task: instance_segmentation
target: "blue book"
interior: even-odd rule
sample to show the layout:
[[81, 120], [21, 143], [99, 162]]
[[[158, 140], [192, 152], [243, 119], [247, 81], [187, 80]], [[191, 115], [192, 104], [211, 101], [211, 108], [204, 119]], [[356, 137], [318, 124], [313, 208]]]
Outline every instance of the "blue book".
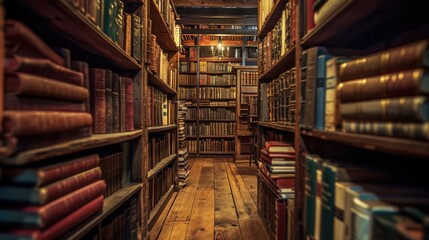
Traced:
[[334, 56], [328, 55], [320, 55], [319, 57], [318, 55], [317, 66], [316, 92], [315, 111], [315, 128], [320, 130], [324, 130], [325, 120], [325, 106], [326, 100], [325, 102], [326, 84], [326, 62]]

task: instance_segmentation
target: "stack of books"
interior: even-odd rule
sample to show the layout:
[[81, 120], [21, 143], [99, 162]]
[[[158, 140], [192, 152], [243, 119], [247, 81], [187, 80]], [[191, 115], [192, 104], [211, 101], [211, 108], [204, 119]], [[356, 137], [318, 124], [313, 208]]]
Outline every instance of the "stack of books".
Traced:
[[106, 184], [101, 178], [100, 160], [97, 154], [52, 164], [23, 167], [5, 167], [2, 182], [0, 186], [0, 199], [2, 203], [0, 209], [0, 223], [2, 227], [0, 234], [0, 239], [56, 239], [102, 209], [104, 198], [103, 194], [106, 189]]
[[184, 120], [186, 119], [188, 110], [190, 110], [185, 105], [185, 101], [179, 101], [178, 106], [178, 140], [179, 152], [178, 150], [179, 155], [178, 159], [179, 173], [179, 187], [183, 187], [186, 185], [186, 181], [190, 172], [188, 162], [188, 151], [186, 143], [185, 123]]
[[274, 192], [276, 192], [278, 197], [282, 199], [294, 198], [295, 178], [295, 151], [293, 147], [289, 144], [285, 142], [281, 141], [265, 141], [265, 148], [261, 150], [261, 156], [259, 164], [259, 170], [258, 174], [264, 181], [267, 185], [271, 187]]

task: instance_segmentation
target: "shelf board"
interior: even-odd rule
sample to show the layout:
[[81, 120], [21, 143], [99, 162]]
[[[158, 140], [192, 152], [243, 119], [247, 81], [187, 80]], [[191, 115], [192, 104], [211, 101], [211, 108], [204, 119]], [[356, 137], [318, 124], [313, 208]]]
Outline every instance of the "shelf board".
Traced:
[[290, 132], [294, 133], [295, 131], [295, 127], [293, 126], [282, 125], [273, 123], [262, 122], [258, 122], [258, 124], [259, 126], [273, 129], [277, 130]]
[[235, 135], [211, 135], [213, 136], [205, 135], [200, 135], [199, 138], [235, 138]]
[[161, 14], [157, 8], [155, 3], [154, 0], [150, 0], [149, 4], [150, 6], [150, 18], [152, 21], [152, 34], [156, 35], [156, 40], [157, 42], [164, 51], [171, 52], [177, 52], [178, 48], [175, 43], [172, 34], [169, 29]]
[[152, 178], [154, 176], [159, 172], [165, 168], [167, 166], [176, 158], [177, 154], [173, 154], [163, 159], [158, 163], [153, 168], [148, 171], [148, 179]]
[[199, 119], [200, 122], [234, 122], [237, 120], [233, 119], [235, 120], [227, 119]]
[[232, 72], [200, 72], [200, 74], [215, 75], [232, 74], [236, 74]]
[[[209, 106], [201, 105], [198, 107], [203, 108], [236, 108], [236, 106]], [[194, 107], [193, 105], [192, 107]]]
[[105, 218], [109, 216], [132, 196], [142, 188], [142, 184], [133, 183], [124, 187], [111, 195], [105, 199], [102, 211], [96, 215], [79, 225], [74, 230], [70, 231], [70, 235], [66, 235], [63, 239], [80, 239], [87, 233], [92, 229], [102, 222]]
[[228, 154], [228, 155], [231, 154], [235, 154], [235, 152], [233, 151], [201, 151], [198, 153], [203, 154], [219, 155]]
[[259, 79], [261, 82], [265, 82], [270, 81], [277, 77], [282, 73], [291, 68], [294, 67], [295, 63], [295, 52], [296, 48], [294, 45], [290, 50], [283, 55], [272, 67], [261, 75], [260, 74]]
[[198, 100], [214, 100], [212, 101], [217, 100], [237, 100], [234, 98], [201, 98]]
[[[407, 24], [411, 22], [415, 23], [419, 21], [419, 16], [423, 16], [426, 7], [423, 2], [416, 2], [416, 4], [408, 4], [403, 1], [398, 1], [376, 0], [365, 2], [357, 0], [346, 0], [339, 9], [330, 15], [326, 20], [319, 24], [302, 38], [302, 45], [307, 47], [314, 46], [332, 46], [344, 48], [359, 48], [373, 45], [375, 39], [386, 39], [387, 33], [389, 37], [395, 30], [398, 31], [397, 27], [397, 23], [403, 23], [403, 19], [407, 19]], [[410, 17], [412, 13], [415, 17], [414, 19]]]
[[170, 189], [167, 192], [158, 202], [152, 210], [150, 211], [148, 225], [149, 230], [151, 230], [154, 225], [160, 214], [163, 210], [165, 206], [171, 197], [173, 192], [174, 192], [174, 185], [171, 185]]
[[178, 128], [176, 124], [172, 124], [172, 125], [156, 126], [148, 127], [148, 132], [150, 133], [166, 131]]
[[274, 27], [277, 23], [281, 16], [286, 4], [287, 0], [279, 0], [273, 8], [271, 12], [268, 16], [262, 27], [259, 32], [258, 35], [259, 38], [264, 38]]
[[306, 130], [302, 130], [301, 133], [306, 136], [313, 137], [325, 140], [346, 144], [365, 149], [391, 153], [399, 154], [407, 156], [424, 157], [429, 157], [429, 142], [395, 138], [378, 136], [359, 134], [350, 133], [334, 131]]
[[80, 48], [90, 53], [108, 60], [110, 62], [115, 66], [122, 69], [133, 70], [140, 70], [141, 68], [140, 64], [115, 43], [105, 34], [90, 20], [81, 12], [71, 5], [70, 1], [63, 0], [53, 1], [48, 0], [32, 1], [27, 1], [21, 0], [22, 3], [30, 8], [32, 12], [44, 18], [42, 24], [52, 27], [55, 32], [58, 33]]
[[163, 92], [167, 94], [174, 95], [178, 94], [177, 93], [174, 89], [169, 86], [165, 81], [161, 80], [158, 76], [154, 74], [148, 69], [148, 84], [155, 87]]
[[135, 130], [135, 131], [116, 133], [102, 134], [98, 134], [90, 136], [61, 143], [50, 145], [46, 147], [28, 150], [26, 151], [20, 152], [15, 156], [8, 158], [2, 159], [2, 164], [11, 165], [21, 165], [46, 159], [46, 158], [55, 157], [84, 150], [103, 146], [117, 143], [130, 140], [137, 137], [142, 136], [143, 130]]
[[199, 87], [236, 87], [236, 85], [234, 84], [230, 84], [226, 85], [199, 85]]
[[180, 85], [179, 83], [179, 87], [196, 87], [196, 85], [194, 84], [186, 84]]

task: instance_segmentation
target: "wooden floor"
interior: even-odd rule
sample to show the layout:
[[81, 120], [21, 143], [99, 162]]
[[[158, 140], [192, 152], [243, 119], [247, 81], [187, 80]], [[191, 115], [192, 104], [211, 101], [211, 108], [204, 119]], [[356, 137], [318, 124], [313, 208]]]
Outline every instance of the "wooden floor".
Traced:
[[257, 171], [255, 166], [250, 167], [246, 164], [239, 164], [229, 163], [227, 158], [198, 158], [191, 160], [192, 167], [187, 183], [186, 187], [175, 193], [157, 222], [152, 229], [150, 233], [150, 239], [175, 239], [173, 240], [183, 239], [256, 239], [260, 240], [269, 239], [268, 235], [257, 213], [256, 202], [257, 186], [256, 177]]

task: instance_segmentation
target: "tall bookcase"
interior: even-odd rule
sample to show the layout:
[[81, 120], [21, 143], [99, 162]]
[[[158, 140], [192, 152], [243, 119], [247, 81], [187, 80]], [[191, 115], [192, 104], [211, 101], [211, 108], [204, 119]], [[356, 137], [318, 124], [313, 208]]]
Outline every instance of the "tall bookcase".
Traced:
[[[30, 1], [5, 1], [4, 6], [7, 18], [16, 19], [24, 23], [51, 47], [61, 47], [71, 50], [56, 49], [63, 59], [71, 58], [72, 61], [86, 62], [90, 68], [107, 69], [112, 71], [114, 77], [119, 76], [130, 79], [132, 90], [127, 92], [124, 84], [123, 98], [127, 97], [127, 111], [123, 113], [118, 109], [114, 110], [117, 115], [125, 116], [127, 130], [109, 130], [105, 133], [92, 133], [79, 129], [76, 134], [85, 131], [85, 135], [66, 140], [75, 134], [60, 132], [54, 136], [37, 135], [25, 143], [38, 146], [22, 145], [19, 150], [10, 153], [10, 143], [2, 140], [0, 167], [2, 171], [0, 182], [0, 188], [9, 187], [22, 187], [10, 180], [9, 171], [16, 168], [36, 169], [70, 160], [76, 161], [85, 156], [97, 157], [101, 171], [101, 179], [106, 184], [102, 209], [88, 217], [82, 218], [89, 211], [83, 207], [71, 212], [56, 223], [44, 227], [38, 233], [44, 238], [47, 234], [58, 233], [53, 238], [71, 239], [104, 238], [115, 236], [119, 239], [148, 239], [150, 230], [178, 185], [177, 118], [178, 44], [180, 27], [175, 25], [175, 21], [178, 17], [172, 1], [137, 0], [58, 1], [45, 0], [36, 2]], [[123, 27], [124, 38], [130, 37], [130, 33], [140, 37], [134, 37], [135, 43], [128, 50], [126, 44], [121, 46], [120, 27]], [[93, 113], [94, 124], [91, 130], [105, 124], [108, 130], [110, 124], [98, 120], [97, 116]], [[106, 107], [109, 101], [119, 101], [122, 96], [120, 91], [118, 97], [106, 97]], [[108, 23], [101, 21], [100, 15], [113, 26], [111, 29], [103, 26]], [[137, 20], [132, 23], [135, 28], [127, 28], [128, 20]], [[112, 15], [106, 10], [108, 6], [114, 6]], [[67, 113], [60, 112], [59, 117], [67, 117]], [[83, 84], [89, 90], [89, 79]], [[5, 42], [1, 41], [1, 50], [5, 48]], [[56, 140], [45, 144], [53, 136]], [[7, 134], [3, 128], [2, 138]], [[114, 91], [106, 87], [103, 91]], [[93, 110], [102, 108], [98, 105]], [[92, 91], [89, 96], [94, 97]]]
[[[356, 198], [354, 203], [341, 209], [341, 200], [348, 204], [351, 202], [336, 195], [356, 193], [350, 186], [361, 186], [363, 182], [369, 182], [386, 191], [391, 185], [384, 183], [380, 176], [398, 169], [407, 176], [417, 180], [422, 176], [417, 169], [424, 166], [429, 155], [427, 138], [417, 136], [425, 131], [411, 130], [407, 134], [405, 129], [410, 119], [398, 123], [391, 117], [392, 131], [383, 131], [381, 126], [387, 126], [385, 120], [380, 120], [376, 128], [369, 115], [360, 115], [359, 119], [345, 115], [343, 102], [352, 102], [351, 97], [362, 99], [368, 97], [369, 86], [357, 96], [343, 92], [332, 97], [332, 90], [340, 91], [354, 78], [345, 78], [342, 72], [349, 67], [346, 62], [362, 64], [359, 79], [364, 81], [379, 77], [383, 74], [384, 78], [371, 87], [379, 90], [387, 81], [401, 81], [408, 67], [389, 69], [384, 66], [394, 66], [391, 61], [407, 61], [404, 57], [408, 52], [403, 45], [427, 38], [428, 20], [422, 18], [424, 12], [422, 3], [408, 4], [404, 1], [333, 1], [272, 1], [260, 0], [259, 5], [259, 50], [268, 49], [269, 55], [260, 54], [258, 61], [259, 66], [260, 130], [260, 149], [267, 139], [277, 138], [268, 132], [273, 129], [285, 141], [294, 142], [296, 152], [295, 199], [283, 205], [289, 208], [286, 215], [289, 219], [278, 228], [279, 204], [283, 202], [260, 176], [258, 180], [258, 210], [275, 238], [281, 239], [281, 236], [274, 236], [279, 229], [284, 229], [296, 239], [348, 239], [353, 232], [355, 238], [368, 234], [382, 238], [388, 238], [381, 229], [388, 224], [405, 224], [392, 219], [410, 219], [409, 208], [402, 208], [394, 200], [391, 206], [381, 202], [379, 206], [399, 207], [403, 212], [389, 213], [389, 220], [375, 213], [364, 216], [374, 223], [364, 231], [359, 232], [364, 226], [361, 218], [350, 222], [350, 212], [356, 211], [360, 213], [353, 205], [368, 201]], [[279, 21], [288, 24], [282, 11], [291, 7], [291, 47], [278, 55], [277, 38], [270, 36], [270, 32], [276, 29]], [[351, 183], [328, 182], [328, 169], [334, 169], [336, 163], [340, 171], [348, 171], [349, 166], [357, 166], [365, 171], [374, 171], [378, 168], [384, 169], [371, 179], [362, 173], [346, 177], [337, 175], [338, 179]], [[427, 189], [427, 183], [414, 181], [404, 184], [403, 179], [398, 181], [409, 189], [418, 188]], [[385, 93], [371, 96], [372, 100], [388, 99], [392, 91], [387, 89]], [[368, 72], [368, 66], [363, 67], [371, 58], [370, 53], [372, 57], [377, 74]], [[333, 111], [343, 115], [343, 124], [331, 121], [334, 117]], [[414, 206], [417, 212], [428, 205], [416, 206], [404, 199], [406, 206]], [[383, 198], [378, 189], [365, 190]], [[389, 234], [408, 234], [394, 229], [389, 229]], [[423, 224], [419, 218], [413, 218], [413, 224]], [[286, 84], [282, 84], [280, 78], [286, 73]], [[279, 94], [293, 97], [279, 100]], [[342, 56], [327, 64], [331, 57]], [[334, 108], [328, 108], [328, 102], [334, 102]], [[393, 191], [402, 191], [396, 184]], [[399, 47], [396, 54], [390, 49]], [[369, 109], [370, 105], [362, 105], [364, 109]], [[404, 26], [399, 28], [387, 25]], [[425, 57], [415, 61], [422, 62]], [[296, 88], [291, 92], [290, 86]], [[355, 125], [349, 125], [351, 120]]]

